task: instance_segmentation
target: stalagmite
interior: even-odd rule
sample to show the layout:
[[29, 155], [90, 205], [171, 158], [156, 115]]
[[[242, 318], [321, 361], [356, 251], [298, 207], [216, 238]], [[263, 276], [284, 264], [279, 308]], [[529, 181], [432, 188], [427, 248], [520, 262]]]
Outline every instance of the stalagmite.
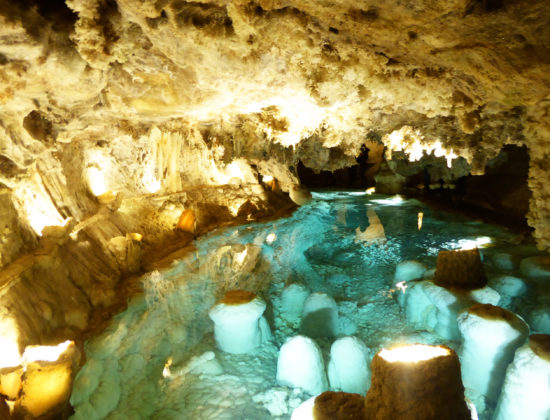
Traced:
[[312, 337], [328, 337], [337, 335], [338, 331], [338, 308], [336, 303], [332, 297], [324, 293], [312, 293], [304, 302], [301, 325], [300, 329], [303, 334]]
[[370, 383], [370, 370], [368, 364], [368, 349], [362, 341], [355, 337], [344, 337], [335, 341], [331, 346], [330, 359], [328, 366], [328, 375], [331, 389], [337, 391], [342, 391], [348, 393], [365, 394]]
[[464, 386], [474, 390], [485, 397], [488, 401], [496, 403], [504, 378], [507, 366], [513, 359], [515, 350], [522, 345], [529, 332], [527, 324], [517, 315], [501, 308], [488, 304], [475, 304], [458, 317], [458, 325], [463, 338], [463, 343], [460, 353]]
[[293, 283], [284, 288], [281, 295], [281, 306], [282, 316], [288, 319], [294, 320], [300, 317], [303, 311], [305, 301], [310, 294], [310, 293], [304, 285], [296, 283]]
[[209, 315], [214, 323], [214, 336], [218, 347], [222, 350], [229, 353], [250, 353], [264, 341], [269, 339], [269, 329], [267, 323], [261, 319], [262, 315], [266, 308], [265, 302], [253, 293], [240, 290], [236, 290], [227, 292], [224, 298], [210, 310]]
[[408, 420], [439, 420], [443, 419], [470, 420], [470, 414], [464, 399], [464, 391], [460, 375], [460, 364], [456, 353], [450, 348], [443, 346], [431, 346], [419, 344], [398, 347], [388, 350], [384, 349], [377, 353], [373, 359], [371, 366], [372, 374], [370, 387], [365, 399], [365, 418], [374, 420], [383, 419]]
[[495, 420], [514, 420], [518, 419], [543, 420], [550, 418], [550, 335], [531, 335], [526, 343], [516, 351], [513, 362], [509, 366], [506, 372], [506, 376], [494, 417]]
[[464, 290], [470, 290], [484, 287], [487, 283], [487, 278], [483, 268], [478, 248], [463, 250], [439, 251], [436, 269], [434, 277], [434, 283], [439, 286], [449, 288], [454, 288]]
[[295, 336], [288, 339], [283, 345], [280, 350], [277, 365], [277, 382], [282, 385], [293, 387], [300, 387], [310, 394], [315, 395], [327, 390], [328, 386], [323, 358], [320, 350], [317, 344], [310, 338], [303, 336]]

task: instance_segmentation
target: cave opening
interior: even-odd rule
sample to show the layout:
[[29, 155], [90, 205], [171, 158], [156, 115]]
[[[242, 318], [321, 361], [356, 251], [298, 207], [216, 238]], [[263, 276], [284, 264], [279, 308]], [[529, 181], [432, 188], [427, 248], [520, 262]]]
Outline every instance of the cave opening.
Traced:
[[297, 174], [301, 184], [312, 189], [356, 189], [365, 190], [372, 187], [384, 193], [399, 193], [418, 198], [434, 206], [451, 211], [461, 212], [473, 218], [479, 218], [487, 222], [498, 223], [528, 234], [533, 230], [526, 224], [531, 194], [528, 185], [529, 155], [526, 146], [506, 145], [499, 151], [497, 156], [487, 161], [483, 174], [473, 175], [471, 173], [445, 180], [453, 170], [441, 170], [441, 165], [435, 166], [429, 162], [422, 162], [418, 165], [402, 163], [394, 167], [395, 173], [403, 175], [404, 179], [400, 182], [398, 190], [386, 187], [383, 180], [377, 187], [376, 176], [381, 163], [381, 154], [369, 160], [369, 149], [363, 145], [354, 165], [330, 171], [326, 170], [312, 170], [299, 161], [297, 167]]
[[309, 188], [348, 188], [365, 189], [375, 185], [374, 174], [380, 162], [369, 162], [369, 149], [363, 144], [360, 149], [359, 155], [355, 158], [356, 164], [343, 168], [332, 171], [324, 170], [313, 170], [304, 165], [303, 161], [299, 161], [297, 167], [297, 174], [301, 184]]

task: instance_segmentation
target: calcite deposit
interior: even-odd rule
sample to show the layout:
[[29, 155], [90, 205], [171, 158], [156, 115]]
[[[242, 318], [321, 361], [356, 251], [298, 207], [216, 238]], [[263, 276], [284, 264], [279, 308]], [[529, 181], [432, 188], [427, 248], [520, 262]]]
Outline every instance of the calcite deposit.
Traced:
[[[354, 165], [363, 147], [377, 152], [376, 169], [383, 161], [384, 179], [397, 181], [421, 172], [431, 181], [451, 186], [460, 176], [484, 174], [486, 164], [506, 145], [526, 146], [530, 159], [528, 184], [531, 194], [527, 218], [540, 248], [550, 248], [550, 189], [547, 170], [550, 153], [550, 4], [543, 0], [391, 0], [387, 1], [303, 0], [212, 1], [150, 0], [25, 0], [0, 3], [0, 292], [3, 304], [0, 331], [9, 331], [15, 321], [18, 352], [27, 345], [74, 337], [98, 325], [122, 303], [135, 286], [127, 279], [189, 244], [195, 236], [217, 226], [277, 215], [293, 206], [286, 193], [299, 190], [298, 164], [315, 171], [332, 170]], [[175, 229], [181, 214], [190, 209], [195, 219], [186, 229]], [[266, 175], [274, 179], [270, 184], [261, 182]]]

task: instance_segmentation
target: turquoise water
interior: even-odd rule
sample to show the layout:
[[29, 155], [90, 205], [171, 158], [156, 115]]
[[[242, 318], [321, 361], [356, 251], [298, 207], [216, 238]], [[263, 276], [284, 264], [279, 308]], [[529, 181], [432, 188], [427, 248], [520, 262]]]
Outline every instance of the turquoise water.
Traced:
[[[143, 279], [144, 294], [133, 298], [127, 310], [114, 318], [109, 328], [86, 344], [87, 361], [76, 380], [71, 402], [75, 408], [74, 418], [88, 420], [97, 418], [120, 419], [289, 419], [293, 409], [311, 396], [303, 391], [280, 386], [276, 382], [277, 351], [286, 339], [298, 333], [300, 323], [288, 319], [281, 312], [281, 290], [290, 283], [302, 283], [312, 292], [325, 292], [337, 301], [339, 314], [339, 335], [355, 335], [365, 342], [372, 356], [382, 347], [404, 342], [445, 343], [457, 349], [459, 342], [446, 342], [432, 332], [416, 331], [408, 322], [397, 303], [397, 293], [393, 280], [396, 264], [406, 260], [416, 260], [433, 269], [439, 250], [460, 248], [465, 242], [483, 237], [490, 238], [490, 247], [481, 249], [487, 274], [517, 274], [516, 270], [500, 271], [490, 263], [493, 255], [504, 252], [518, 258], [536, 254], [533, 245], [515, 245], [519, 237], [506, 229], [430, 208], [418, 201], [351, 191], [314, 192], [312, 202], [300, 208], [290, 218], [218, 230], [196, 240], [196, 251], [177, 261], [168, 270], [146, 274]], [[267, 303], [266, 317], [270, 324], [274, 340], [261, 346], [252, 355], [232, 355], [221, 352], [215, 347], [208, 311], [224, 292], [236, 286], [247, 288], [261, 288], [260, 294]], [[369, 225], [368, 208], [373, 209], [384, 229], [386, 240], [374, 243], [357, 240], [357, 229], [364, 231]], [[506, 299], [506, 305], [511, 309], [532, 301], [538, 285], [532, 284], [526, 297]], [[316, 338], [327, 360], [333, 337]], [[244, 254], [242, 245], [251, 244]], [[419, 213], [422, 213], [422, 223], [419, 227]]]

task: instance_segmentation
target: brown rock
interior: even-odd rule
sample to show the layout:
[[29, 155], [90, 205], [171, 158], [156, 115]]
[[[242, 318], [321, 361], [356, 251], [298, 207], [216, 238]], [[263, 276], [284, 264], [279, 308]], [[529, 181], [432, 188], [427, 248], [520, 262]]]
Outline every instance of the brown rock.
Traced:
[[531, 349], [535, 354], [545, 360], [550, 361], [550, 335], [546, 334], [535, 334], [530, 336], [528, 342]]
[[5, 396], [11, 400], [15, 400], [19, 395], [22, 386], [21, 380], [23, 373], [23, 366], [18, 366], [16, 367], [8, 367], [0, 369], [0, 394]]
[[315, 402], [313, 410], [314, 418], [316, 420], [345, 420], [364, 419], [364, 397], [359, 394], [340, 392], [326, 391], [315, 398]]
[[256, 294], [248, 291], [242, 290], [232, 290], [227, 292], [223, 298], [220, 303], [223, 303], [227, 305], [238, 305], [250, 302], [256, 297]]
[[365, 398], [365, 418], [375, 420], [383, 419], [402, 420], [447, 420], [470, 419], [470, 414], [464, 399], [464, 390], [461, 379], [460, 365], [457, 354], [449, 347], [439, 346], [448, 350], [447, 354], [416, 362], [396, 361], [389, 361], [382, 357], [380, 352], [375, 355], [371, 364], [372, 375], [371, 386]]
[[434, 283], [439, 286], [452, 289], [471, 290], [481, 288], [487, 285], [487, 279], [480, 257], [479, 250], [477, 248], [470, 250], [441, 250], [438, 255], [436, 269], [434, 277]]
[[196, 228], [196, 218], [193, 209], [185, 209], [182, 213], [177, 223], [176, 228], [183, 231], [187, 232], [194, 233]]

